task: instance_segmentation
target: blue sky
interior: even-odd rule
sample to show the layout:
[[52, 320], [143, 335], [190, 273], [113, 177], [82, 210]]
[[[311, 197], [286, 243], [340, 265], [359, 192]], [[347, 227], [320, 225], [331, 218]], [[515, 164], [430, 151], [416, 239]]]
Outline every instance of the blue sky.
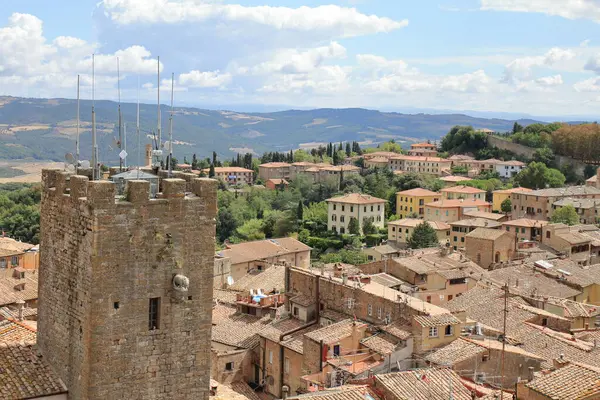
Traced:
[[[142, 101], [152, 101], [156, 95], [156, 56], [160, 54], [163, 79], [174, 73], [177, 105], [283, 105], [301, 107], [362, 107], [388, 109], [416, 108], [527, 113], [537, 115], [600, 115], [600, 0], [260, 0], [105, 0], [101, 2], [85, 0], [4, 0], [0, 13], [0, 94], [39, 97], [74, 97], [76, 74], [82, 74], [82, 97], [90, 94], [91, 53], [97, 53], [97, 92], [99, 98], [116, 99], [116, 56], [120, 60], [122, 97], [132, 102], [137, 96], [137, 83], [140, 79]], [[167, 100], [170, 82], [162, 82], [161, 96]]]

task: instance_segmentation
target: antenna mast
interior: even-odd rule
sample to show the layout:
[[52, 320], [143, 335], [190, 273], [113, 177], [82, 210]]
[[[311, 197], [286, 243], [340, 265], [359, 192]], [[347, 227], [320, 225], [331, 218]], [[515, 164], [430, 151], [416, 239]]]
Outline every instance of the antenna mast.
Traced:
[[162, 146], [161, 129], [161, 118], [160, 95], [160, 58], [158, 55], [157, 60], [157, 109], [158, 117], [157, 121], [158, 121], [157, 125], [158, 145], [156, 149], [161, 150]]
[[75, 167], [75, 173], [78, 173], [80, 154], [80, 131], [79, 133], [80, 125], [80, 74], [77, 77], [77, 115], [76, 138], [76, 144]]
[[140, 127], [139, 123], [140, 117], [139, 118], [140, 113], [139, 98], [139, 90], [140, 84], [139, 86], [140, 81], [139, 74], [138, 76], [137, 97], [137, 114], [136, 123], [137, 145], [138, 149], [137, 162], [138, 166], [137, 173], [137, 177], [139, 180], [139, 174], [141, 166], [141, 155], [140, 157], [141, 152], [140, 145], [141, 147], [140, 140]]
[[[123, 126], [121, 109], [120, 76], [120, 72], [119, 57], [117, 57], [117, 70], [118, 78], [117, 82], [118, 88], [118, 134], [119, 132], [118, 148], [121, 149], [123, 145]], [[123, 171], [124, 161], [119, 154], [120, 165], [119, 166], [119, 171], [121, 172]]]
[[98, 152], [96, 132], [96, 127], [95, 104], [95, 53], [92, 56], [92, 148], [92, 164], [93, 168], [92, 175], [92, 180], [99, 180], [99, 167]]
[[172, 135], [173, 125], [173, 108], [174, 86], [174, 73], [172, 73], [171, 98], [171, 107], [169, 121], [169, 146], [168, 169], [168, 176], [171, 177], [172, 175], [172, 168], [173, 146], [173, 139]]

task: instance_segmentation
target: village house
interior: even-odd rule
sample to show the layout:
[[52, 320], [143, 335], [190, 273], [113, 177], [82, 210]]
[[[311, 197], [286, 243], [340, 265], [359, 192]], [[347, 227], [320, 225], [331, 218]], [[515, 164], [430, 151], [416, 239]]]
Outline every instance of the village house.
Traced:
[[460, 199], [454, 200], [443, 200], [425, 204], [425, 212], [424, 219], [432, 221], [442, 221], [448, 223], [464, 219], [465, 212], [476, 211], [491, 212], [491, 204], [483, 200], [470, 199], [470, 200]]
[[271, 162], [259, 165], [259, 178], [265, 182], [270, 179], [290, 179], [291, 170], [292, 168], [291, 164], [284, 162]]
[[479, 218], [501, 223], [505, 221], [509, 220], [507, 215], [491, 212], [477, 211], [474, 210], [470, 211], [464, 211], [464, 218]]
[[440, 221], [425, 221], [420, 219], [408, 218], [388, 222], [388, 242], [393, 242], [399, 245], [405, 246], [408, 240], [412, 235], [415, 227], [424, 222], [430, 225], [436, 232], [438, 239], [441, 243], [445, 243], [449, 240], [451, 227], [447, 223]]
[[378, 156], [380, 157], [374, 157], [366, 159], [364, 159], [364, 167], [369, 169], [374, 168], [379, 168], [383, 169], [388, 167], [388, 160], [390, 160], [386, 157]]
[[435, 175], [440, 176], [445, 173], [449, 173], [452, 163], [450, 160], [437, 157], [427, 157], [403, 155], [397, 155], [389, 158], [388, 166], [394, 171], [401, 171]]
[[463, 182], [471, 181], [472, 179], [468, 177], [464, 176], [460, 176], [451, 175], [447, 176], [443, 176], [438, 179], [444, 183], [444, 187], [452, 187], [457, 185]]
[[515, 239], [514, 235], [504, 230], [485, 228], [478, 228], [466, 235], [465, 252], [467, 256], [483, 268], [488, 269], [493, 265], [501, 263], [505, 263], [511, 260], [516, 250]]
[[299, 175], [306, 171], [306, 170], [317, 167], [317, 164], [310, 162], [295, 162], [291, 164], [290, 170], [290, 174], [289, 179], [293, 180]]
[[579, 218], [579, 223], [584, 224], [596, 224], [600, 222], [600, 216], [598, 212], [600, 208], [600, 199], [594, 199], [564, 198], [556, 201], [552, 204], [552, 213], [566, 206], [573, 206]]
[[466, 235], [478, 228], [483, 228], [496, 229], [500, 228], [501, 224], [497, 222], [481, 218], [469, 218], [451, 222], [448, 224], [451, 226], [450, 243], [454, 250], [462, 249], [465, 247], [466, 239]]
[[411, 150], [425, 149], [428, 150], [436, 150], [437, 152], [437, 145], [433, 143], [425, 142], [421, 143], [414, 143], [409, 146], [411, 146]]
[[272, 178], [273, 179], [268, 179], [265, 183], [265, 187], [270, 190], [281, 190], [285, 189], [289, 186], [289, 182], [284, 179], [280, 179]]
[[39, 246], [18, 241], [4, 236], [0, 238], [0, 272], [4, 269], [16, 268], [35, 269], [39, 269]]
[[592, 253], [592, 243], [593, 239], [586, 235], [579, 233], [578, 229], [561, 223], [556, 223], [541, 226], [541, 243], [563, 254], [572, 260], [582, 265], [589, 265]]
[[595, 399], [600, 398], [600, 369], [592, 366], [577, 362], [576, 360], [568, 361], [559, 356], [554, 362], [553, 368], [549, 370], [544, 371], [518, 383], [517, 390], [519, 400], [545, 400], [568, 399]]
[[371, 220], [373, 224], [378, 228], [383, 228], [385, 219], [385, 208], [386, 200], [363, 194], [356, 193], [352, 193], [341, 196], [332, 198], [325, 200], [328, 204], [328, 230], [342, 234], [349, 233], [348, 226], [352, 218], [355, 218], [358, 222], [360, 232], [362, 232], [365, 220]]
[[485, 273], [483, 269], [458, 253], [450, 253], [451, 249], [444, 247], [440, 249], [433, 249], [417, 250], [413, 252], [414, 255], [360, 265], [361, 270], [366, 274], [375, 274], [384, 272], [406, 283], [405, 287], [411, 290], [402, 290], [414, 297], [430, 304], [441, 305], [466, 292], [476, 286], [476, 282], [481, 279]]
[[502, 212], [502, 203], [506, 200], [511, 198], [512, 193], [518, 192], [520, 193], [529, 192], [533, 191], [531, 189], [520, 187], [515, 188], [496, 190], [492, 192], [492, 210], [496, 212]]
[[19, 308], [19, 304], [23, 304], [27, 308], [36, 308], [38, 297], [38, 282], [39, 274], [37, 270], [29, 270], [19, 267], [7, 270], [0, 275], [0, 307], [8, 306], [13, 309]]
[[398, 244], [395, 242], [391, 242], [387, 241], [389, 242], [376, 246], [363, 248], [362, 252], [367, 255], [368, 261], [377, 261], [392, 258], [398, 257], [407, 250], [404, 250], [406, 246]]
[[549, 220], [552, 215], [552, 205], [557, 201], [565, 198], [588, 199], [600, 199], [600, 189], [589, 186], [570, 186], [561, 188], [550, 188], [531, 191], [516, 191], [511, 193], [512, 213], [511, 212], [512, 219], [526, 218], [540, 220]]
[[509, 179], [515, 176], [525, 168], [528, 165], [520, 161], [514, 160], [508, 161], [501, 161], [495, 164], [496, 171], [501, 178]]
[[533, 219], [521, 218], [502, 222], [502, 229], [512, 233], [517, 237], [517, 241], [539, 241], [542, 231], [542, 227], [549, 223], [546, 221], [542, 221]]
[[448, 313], [439, 315], [429, 316], [414, 316], [412, 322], [414, 342], [414, 353], [419, 355], [430, 351], [436, 348], [444, 346], [459, 338], [462, 330], [463, 324], [458, 318], [453, 315]]
[[452, 200], [455, 199], [462, 199], [469, 200], [474, 199], [481, 200], [485, 200], [486, 191], [476, 188], [468, 186], [454, 186], [446, 188], [441, 189], [440, 192], [445, 200], [446, 199]]
[[408, 155], [412, 156], [433, 157], [437, 156], [437, 145], [430, 143], [415, 143], [411, 144], [411, 148], [407, 152]]
[[416, 214], [422, 219], [425, 215], [425, 204], [441, 200], [441, 194], [439, 193], [420, 188], [416, 188], [398, 192], [396, 194], [396, 214], [401, 218], [406, 218], [411, 214]]
[[466, 168], [468, 172], [468, 176], [471, 177], [479, 175], [485, 172], [496, 172], [496, 166], [502, 161], [495, 159], [477, 160], [470, 157], [468, 158], [464, 158], [452, 160], [453, 166], [458, 166]]
[[288, 237], [286, 238], [269, 239], [237, 244], [227, 244], [225, 249], [217, 252], [215, 257], [229, 259], [230, 267], [229, 266], [230, 274], [234, 281], [242, 277], [252, 271], [262, 271], [274, 264], [289, 264], [303, 268], [308, 268], [310, 261], [311, 248], [299, 241], [293, 238]]
[[[254, 180], [253, 177], [254, 171], [249, 169], [238, 167], [214, 167], [215, 174], [214, 178], [222, 181], [229, 184], [234, 185], [238, 184], [247, 185], [252, 185]], [[208, 176], [210, 169], [205, 169], [201, 171]]]
[[[451, 343], [428, 354], [425, 358], [432, 366], [445, 367], [450, 367], [462, 377], [481, 384], [512, 390], [520, 379], [529, 376], [530, 368], [535, 371], [540, 371], [543, 358], [523, 350], [516, 346], [508, 344], [504, 346], [504, 353], [502, 343], [494, 340], [485, 340], [485, 338], [475, 336], [471, 338], [462, 336]], [[505, 368], [502, 372], [500, 360], [504, 357]]]

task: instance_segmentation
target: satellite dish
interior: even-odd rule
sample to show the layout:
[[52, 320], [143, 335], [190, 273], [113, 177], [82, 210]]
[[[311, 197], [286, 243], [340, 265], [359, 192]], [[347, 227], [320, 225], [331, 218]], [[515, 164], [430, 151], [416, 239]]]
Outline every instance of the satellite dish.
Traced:
[[169, 141], [165, 141], [163, 147], [169, 154], [172, 150], [172, 143]]
[[228, 276], [227, 279], [227, 283], [230, 287], [231, 286], [234, 284], [234, 278], [233, 280], [232, 276]]
[[91, 165], [89, 160], [84, 160], [80, 162], [80, 167], [85, 169], [90, 168], [90, 164]]

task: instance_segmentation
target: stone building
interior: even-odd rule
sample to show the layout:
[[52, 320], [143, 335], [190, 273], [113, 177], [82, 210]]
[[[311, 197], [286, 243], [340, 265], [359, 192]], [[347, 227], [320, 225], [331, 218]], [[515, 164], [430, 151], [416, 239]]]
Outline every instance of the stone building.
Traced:
[[163, 179], [160, 198], [150, 200], [150, 183], [146, 181], [129, 181], [125, 199], [115, 196], [115, 184], [107, 181], [90, 181], [84, 176], [70, 176], [59, 170], [44, 170], [42, 174], [41, 230], [39, 294], [38, 346], [46, 362], [51, 365], [68, 388], [70, 399], [208, 399], [209, 393], [212, 286], [217, 182], [209, 179]]
[[600, 188], [589, 186], [571, 186], [560, 188], [550, 188], [531, 191], [520, 191], [511, 193], [511, 201], [513, 209], [511, 215], [512, 219], [525, 218], [540, 220], [550, 220], [552, 215], [552, 205], [557, 201], [565, 198], [584, 199], [600, 199]]
[[8, 237], [0, 237], [0, 270], [8, 268], [14, 268], [37, 269], [39, 266], [39, 247], [32, 244], [24, 243]]
[[284, 162], [272, 162], [259, 165], [259, 178], [264, 181], [266, 181], [269, 179], [290, 179], [292, 165], [288, 163]]
[[474, 261], [483, 268], [488, 268], [494, 264], [503, 263], [511, 261], [516, 250], [516, 245], [515, 236], [509, 232], [503, 230], [486, 228], [478, 228], [466, 235], [466, 239], [465, 248], [467, 257]]
[[495, 229], [500, 228], [501, 224], [497, 222], [488, 220], [481, 218], [470, 218], [468, 219], [462, 219], [458, 221], [450, 222], [450, 224], [452, 230], [450, 236], [450, 243], [454, 250], [462, 249], [465, 247], [466, 239], [466, 235], [478, 228], [484, 228]]
[[349, 233], [349, 223], [352, 218], [357, 219], [361, 233], [366, 219], [370, 219], [376, 228], [384, 228], [385, 208], [386, 200], [377, 198], [372, 196], [358, 193], [351, 193], [342, 196], [331, 198], [326, 200], [328, 204], [328, 230], [342, 234]]

